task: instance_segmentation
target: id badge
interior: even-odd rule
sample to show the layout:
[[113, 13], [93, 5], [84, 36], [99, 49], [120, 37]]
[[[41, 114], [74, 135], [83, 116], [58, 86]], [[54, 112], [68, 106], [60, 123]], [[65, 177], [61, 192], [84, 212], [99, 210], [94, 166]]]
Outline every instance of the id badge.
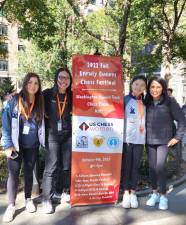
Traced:
[[59, 120], [57, 124], [57, 127], [58, 131], [62, 131], [62, 120]]
[[23, 134], [28, 135], [29, 134], [30, 126], [27, 124], [25, 124], [23, 128]]

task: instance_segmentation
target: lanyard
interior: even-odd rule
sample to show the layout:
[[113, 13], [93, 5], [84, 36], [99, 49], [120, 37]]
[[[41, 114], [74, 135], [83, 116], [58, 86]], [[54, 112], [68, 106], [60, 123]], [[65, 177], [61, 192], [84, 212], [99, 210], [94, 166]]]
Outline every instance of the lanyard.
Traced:
[[28, 114], [26, 112], [21, 100], [21, 97], [19, 97], [19, 104], [21, 108], [21, 114], [23, 114], [27, 121], [29, 119], [33, 110], [35, 103], [35, 96], [33, 99], [31, 106], [29, 107]]
[[142, 124], [142, 120], [144, 117], [145, 112], [144, 111], [144, 106], [142, 100], [137, 100], [137, 104], [138, 110], [140, 117], [140, 125], [139, 130], [142, 135], [144, 132], [144, 126]]
[[137, 104], [138, 110], [140, 117], [141, 120], [144, 116], [144, 106], [142, 100], [137, 100]]
[[60, 104], [59, 97], [59, 96], [57, 93], [57, 99], [58, 109], [60, 120], [62, 116], [64, 111], [67, 99], [67, 95], [66, 94], [61, 108]]

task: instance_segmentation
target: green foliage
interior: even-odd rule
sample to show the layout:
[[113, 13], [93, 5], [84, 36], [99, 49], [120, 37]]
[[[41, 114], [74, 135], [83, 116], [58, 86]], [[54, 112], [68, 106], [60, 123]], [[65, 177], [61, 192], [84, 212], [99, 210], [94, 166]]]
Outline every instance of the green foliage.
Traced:
[[25, 51], [20, 51], [19, 54], [19, 69], [18, 71], [19, 75], [19, 79], [22, 80], [25, 74], [29, 72], [33, 72], [37, 73], [40, 77], [44, 85], [45, 86], [51, 82], [53, 81], [53, 77], [54, 71], [50, 68], [52, 68], [50, 64], [53, 63], [53, 57], [54, 59], [56, 58], [55, 53], [55, 51], [52, 52], [48, 51], [42, 51], [38, 48], [36, 44], [32, 44], [30, 43], [26, 45], [26, 47]]
[[[35, 66], [34, 71], [38, 72], [45, 79], [50, 80], [53, 75], [55, 69], [60, 66], [66, 66], [71, 67], [71, 58], [73, 54], [93, 54], [97, 50], [104, 55], [116, 55], [120, 53], [119, 48], [121, 40], [121, 29], [125, 21], [125, 12], [126, 6], [132, 1], [108, 1], [107, 7], [90, 14], [86, 17], [78, 16], [73, 9], [71, 2], [76, 5], [76, 1], [58, 0], [53, 1], [45, 0], [21, 1], [7, 0], [5, 4], [4, 10], [7, 14], [9, 21], [16, 21], [20, 26], [20, 33], [23, 38], [29, 38], [37, 45], [37, 49], [32, 57], [36, 59], [34, 63], [27, 57], [21, 62], [22, 66], [21, 73], [25, 70], [30, 69]], [[186, 26], [185, 21], [182, 17], [185, 12], [181, 14], [181, 19], [175, 23], [176, 9], [179, 14], [184, 1], [180, 0], [176, 1], [169, 0], [165, 1], [155, 0], [133, 0], [129, 13], [129, 18], [127, 26], [124, 54], [122, 57], [125, 60], [123, 64], [125, 73], [133, 75], [138, 73], [140, 65], [145, 67], [149, 76], [158, 65], [159, 67], [163, 60], [162, 49], [164, 49], [164, 53], [169, 52], [169, 59], [180, 58], [185, 60], [186, 56], [185, 49], [185, 45], [186, 35], [184, 31]], [[155, 42], [158, 46], [150, 56], [144, 55], [140, 57], [137, 52], [141, 51], [146, 44]], [[130, 56], [135, 53], [139, 61], [138, 65], [131, 67]], [[45, 65], [45, 68], [39, 68], [39, 62], [41, 66]]]
[[8, 176], [7, 168], [6, 163], [7, 160], [6, 159], [5, 153], [4, 155], [0, 150], [0, 182], [6, 180]]
[[14, 85], [13, 85], [11, 80], [8, 76], [8, 78], [4, 78], [2, 82], [0, 84], [0, 97], [2, 101], [4, 97], [4, 96], [8, 94], [13, 92], [14, 90]]
[[19, 24], [20, 26], [20, 34], [22, 38], [31, 38], [36, 39], [41, 48], [49, 49], [52, 45], [50, 41], [49, 40], [44, 43], [43, 38], [45, 41], [45, 36], [52, 36], [56, 29], [57, 28], [53, 25], [55, 24], [55, 19], [52, 14], [47, 5], [48, 1], [42, 0], [23, 1], [7, 0], [4, 6], [4, 10], [6, 14], [7, 19], [11, 22], [15, 22]]

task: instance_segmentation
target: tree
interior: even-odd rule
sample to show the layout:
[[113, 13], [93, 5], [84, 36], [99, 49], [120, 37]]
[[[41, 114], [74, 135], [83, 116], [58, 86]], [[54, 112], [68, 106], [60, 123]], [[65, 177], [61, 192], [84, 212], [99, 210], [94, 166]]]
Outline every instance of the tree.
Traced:
[[157, 45], [156, 52], [154, 53], [158, 53], [160, 61], [163, 63], [164, 70], [165, 72], [164, 76], [168, 83], [171, 76], [171, 65], [175, 58], [180, 58], [185, 59], [186, 57], [184, 51], [185, 44], [186, 34], [181, 27], [183, 24], [183, 13], [185, 9], [186, 0], [176, 0], [172, 1], [172, 0], [163, 1], [155, 0], [157, 1], [151, 0], [134, 0], [132, 18], [131, 22], [134, 30], [135, 30], [139, 37], [142, 35], [146, 41], [153, 42]]
[[[46, 52], [51, 56], [50, 65], [50, 72], [60, 65], [70, 65], [70, 59], [72, 54], [80, 53], [84, 53], [88, 54], [92, 53], [93, 49], [99, 49], [103, 54], [110, 55], [118, 55], [125, 59], [123, 63], [124, 67], [128, 69], [130, 73], [137, 73], [140, 66], [145, 66], [150, 74], [158, 65], [163, 62], [167, 72], [165, 76], [168, 82], [170, 78], [170, 65], [176, 57], [184, 58], [185, 54], [185, 34], [179, 31], [182, 29], [180, 25], [183, 24], [182, 18], [185, 7], [185, 0], [169, 0], [165, 1], [153, 0], [140, 0], [112, 1], [110, 0], [106, 1], [105, 7], [102, 11], [94, 13], [89, 16], [84, 16], [80, 9], [81, 4], [89, 4], [89, 0], [80, 1], [68, 0], [57, 0], [53, 1], [45, 0], [21, 1], [6, 0], [3, 7], [9, 19], [15, 21], [20, 25], [22, 37], [32, 38], [38, 45], [41, 50]], [[130, 55], [141, 50], [144, 45], [152, 42], [157, 46], [153, 50], [150, 55], [138, 56], [140, 63], [134, 70], [130, 62]]]
[[2, 82], [0, 82], [0, 99], [3, 100], [5, 95], [9, 94], [13, 92], [14, 92], [15, 88], [14, 90], [14, 85], [13, 85], [11, 80], [8, 76], [8, 78], [4, 78]]
[[[79, 19], [85, 31], [91, 36], [97, 39], [98, 40], [102, 41], [111, 46], [112, 46], [115, 51], [115, 55], [119, 55], [123, 57], [124, 49], [127, 36], [127, 28], [130, 11], [132, 0], [120, 1], [112, 2], [114, 1], [107, 1], [107, 2], [105, 6], [105, 14], [113, 20], [113, 22], [117, 24], [118, 30], [118, 39], [115, 41], [111, 39], [107, 39], [103, 37], [104, 36], [99, 34], [95, 32], [94, 32], [87, 26], [87, 22], [85, 17], [81, 14], [78, 6], [79, 2], [71, 0], [67, 0], [68, 2], [71, 6], [75, 14]], [[90, 1], [86, 0], [84, 4], [89, 2]]]

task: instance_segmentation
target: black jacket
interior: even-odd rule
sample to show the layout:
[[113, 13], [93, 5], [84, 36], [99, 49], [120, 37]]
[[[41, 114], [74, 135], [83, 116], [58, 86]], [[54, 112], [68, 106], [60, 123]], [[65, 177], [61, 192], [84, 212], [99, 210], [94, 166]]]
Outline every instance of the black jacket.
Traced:
[[[168, 143], [173, 137], [179, 140], [181, 140], [183, 136], [186, 129], [186, 123], [184, 115], [179, 105], [176, 101], [176, 100], [170, 97], [162, 98], [164, 97], [162, 97], [157, 105], [154, 105], [153, 101], [147, 105], [146, 120], [146, 124], [147, 144], [168, 144]], [[174, 120], [177, 121], [177, 129], [174, 135]]]
[[[71, 116], [72, 108], [72, 96], [71, 92], [67, 94], [67, 102], [65, 106], [64, 112], [62, 116], [62, 131], [60, 132], [57, 131], [57, 124], [60, 118], [59, 119], [58, 105], [57, 103], [56, 90], [54, 86], [53, 88], [44, 90], [43, 92], [45, 104], [45, 125], [47, 129], [51, 128], [54, 134], [58, 135], [62, 135], [65, 133], [69, 133], [70, 135], [72, 128]], [[63, 103], [65, 94], [59, 94], [60, 102]]]

